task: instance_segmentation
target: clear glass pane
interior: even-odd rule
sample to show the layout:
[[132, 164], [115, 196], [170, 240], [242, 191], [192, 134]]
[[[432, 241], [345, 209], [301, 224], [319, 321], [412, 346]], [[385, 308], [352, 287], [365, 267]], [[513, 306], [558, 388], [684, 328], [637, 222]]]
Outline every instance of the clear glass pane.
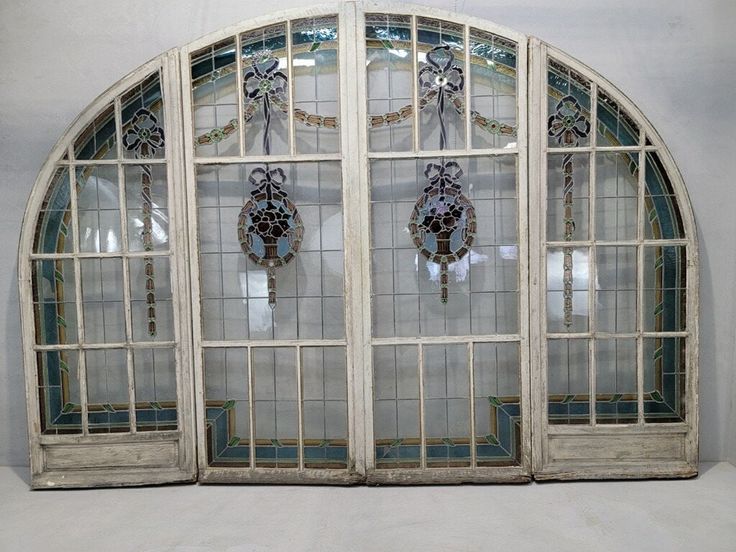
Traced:
[[169, 218], [167, 173], [165, 165], [150, 165], [132, 166], [125, 166], [125, 180], [126, 202], [128, 234], [128, 247], [130, 251], [166, 251], [169, 246]]
[[414, 77], [411, 40], [411, 20], [409, 16], [379, 14], [366, 14], [366, 62], [367, 109], [369, 116], [369, 150], [374, 151], [407, 151], [412, 149], [413, 130], [412, 81]]
[[[229, 165], [218, 167], [201, 167], [198, 174], [198, 212], [203, 330], [205, 339], [268, 339], [341, 338], [345, 336], [344, 323], [343, 244], [341, 178], [339, 163], [315, 163], [284, 164], [270, 170], [278, 173], [282, 190], [298, 215], [303, 231], [295, 255], [275, 269], [275, 304], [269, 303], [269, 267], [249, 248], [247, 256], [240, 242], [239, 226], [244, 204], [252, 204], [251, 193], [259, 194], [255, 186], [264, 173], [262, 165]], [[280, 238], [278, 247], [295, 244]], [[260, 232], [255, 226], [249, 235]]]
[[[245, 155], [284, 154], [289, 153], [289, 114], [290, 108], [288, 94], [288, 61], [286, 57], [286, 25], [283, 23], [247, 32], [241, 35], [243, 78], [243, 105], [245, 124]], [[292, 60], [292, 70], [296, 66]]]
[[590, 144], [591, 125], [590, 120], [590, 81], [570, 68], [554, 59], [548, 58], [548, 86], [547, 93], [548, 121], [548, 146], [553, 147], [565, 147], [586, 146]]
[[213, 156], [239, 155], [239, 134], [237, 86], [235, 40], [229, 38], [192, 54], [191, 61], [192, 94], [195, 143], [195, 155], [204, 157]]
[[337, 126], [339, 109], [338, 62], [337, 56], [338, 46], [337, 18], [333, 16], [303, 19], [292, 22], [292, 64], [296, 142], [297, 153], [331, 153], [339, 151], [339, 132]]
[[254, 375], [254, 387], [256, 467], [271, 467], [294, 468], [298, 467], [298, 412], [296, 362], [296, 350], [292, 348], [254, 348], [252, 352], [252, 367]]
[[120, 226], [119, 182], [118, 183], [117, 167], [112, 165], [100, 165], [98, 166], [76, 167], [76, 180], [78, 199], [79, 233], [80, 237], [80, 252], [118, 252], [122, 250], [122, 238]]
[[595, 299], [596, 315], [596, 329], [601, 332], [616, 333], [622, 333], [635, 332], [637, 328], [637, 248], [633, 246], [596, 246], [596, 295]]
[[587, 331], [589, 326], [589, 248], [581, 248], [566, 247], [562, 248], [548, 248], [547, 255], [547, 328], [549, 332], [578, 332]]
[[102, 259], [81, 259], [80, 263], [82, 282], [82, 303], [85, 333], [85, 341], [89, 343], [118, 343], [126, 341], [124, 306], [123, 299], [123, 268], [121, 259], [106, 258]]
[[302, 357], [301, 361], [303, 394], [304, 447], [304, 462], [306, 468], [339, 469], [346, 469], [348, 460], [347, 364], [345, 347], [306, 347], [301, 349]]
[[682, 246], [669, 246], [665, 247], [653, 246], [644, 246], [644, 289], [643, 293], [644, 325], [644, 331], [682, 331], [686, 329], [686, 294], [687, 284], [686, 279], [687, 269], [686, 248]]
[[37, 352], [36, 357], [38, 376], [38, 394], [40, 410], [40, 423], [41, 431], [45, 434], [73, 434], [82, 432], [81, 411], [81, 397], [79, 387], [79, 353], [75, 350], [53, 351]]
[[588, 424], [590, 417], [589, 390], [589, 339], [547, 339], [548, 365], [548, 423], [553, 424]]
[[416, 468], [420, 466], [420, 453], [419, 390], [418, 355], [417, 346], [382, 346], [373, 348], [373, 369], [374, 383], [373, 406], [376, 468]]
[[589, 154], [549, 154], [548, 159], [547, 186], [547, 241], [572, 241], [589, 239]]
[[659, 155], [654, 152], [647, 152], [645, 176], [646, 184], [645, 197], [644, 235], [645, 239], [679, 239], [685, 237], [682, 217], [675, 194], [674, 189]]
[[637, 422], [637, 339], [598, 339], [594, 341], [596, 365], [596, 423], [601, 424], [632, 424]]
[[106, 349], [102, 350], [89, 350], [85, 351], [89, 430], [92, 433], [127, 432], [130, 428], [127, 364], [127, 354], [125, 349]]
[[686, 420], [686, 365], [687, 351], [685, 338], [657, 338], [644, 338], [643, 351], [644, 364], [643, 368], [644, 380], [644, 422], [651, 423], [682, 422]]
[[598, 146], [634, 146], [639, 144], [639, 126], [624, 108], [623, 108], [603, 90], [598, 88], [597, 109], [598, 126], [597, 143]]
[[464, 87], [466, 78], [464, 60], [464, 26], [449, 22], [419, 17], [417, 21], [417, 70], [420, 118], [419, 144], [421, 149], [430, 150], [453, 149], [461, 149], [465, 147]]
[[161, 158], [165, 155], [164, 113], [160, 79], [159, 74], [155, 73], [142, 81], [127, 92], [121, 96], [122, 146], [123, 157], [132, 159]]
[[478, 29], [470, 28], [470, 67], [472, 143], [473, 148], [483, 148], [515, 146], [517, 140], [516, 136], [517, 52], [517, 43]]
[[474, 347], [473, 366], [474, 370], [475, 434], [476, 460], [479, 467], [490, 466], [519, 465], [521, 460], [521, 422], [519, 345], [515, 343], [475, 343]]
[[150, 431], [175, 430], [177, 426], [177, 394], [175, 349], [134, 349], [135, 390], [136, 398], [136, 426], [138, 431]]
[[[444, 168], [452, 172], [461, 195], [451, 196], [457, 204], [472, 205], [472, 224], [474, 228], [469, 247], [461, 248], [464, 234], [457, 230], [450, 233], [450, 247], [456, 247], [463, 255], [446, 264], [447, 302], [442, 302], [443, 270], [434, 236], [440, 235], [427, 230], [419, 249], [410, 231], [412, 218], [420, 228], [431, 217], [432, 201], [424, 189], [431, 190], [433, 173], [440, 164], [434, 160], [375, 161], [371, 166], [371, 211], [373, 318], [373, 331], [376, 336], [452, 335], [514, 333], [518, 331], [518, 237], [515, 158], [503, 156], [489, 159], [474, 159], [444, 162]], [[424, 209], [425, 215], [414, 214]]]
[[207, 429], [206, 439], [208, 466], [231, 466], [246, 467], [250, 465], [250, 404], [248, 380], [247, 348], [208, 349], [204, 350], [204, 370], [205, 402]]
[[470, 421], [469, 378], [467, 347], [464, 343], [459, 345], [433, 345], [424, 347], [423, 380], [427, 467], [465, 467], [470, 465]]
[[113, 105], [109, 103], [97, 116], [75, 139], [73, 148], [75, 159], [80, 160], [110, 159], [114, 159], [118, 157], [117, 144], [116, 128]]
[[638, 153], [604, 153], [598, 152], [596, 156], [596, 213], [595, 236], [596, 240], [632, 240], [637, 238], [638, 212]]
[[76, 296], [74, 267], [72, 259], [58, 259], [54, 260], [40, 260], [32, 261], [32, 277], [36, 343], [43, 345], [69, 344], [78, 342], [77, 325]]
[[71, 253], [73, 249], [73, 233], [74, 229], [71, 220], [70, 189], [69, 172], [68, 168], [58, 168], [52, 178], [40, 210], [36, 224], [33, 249], [34, 253]]

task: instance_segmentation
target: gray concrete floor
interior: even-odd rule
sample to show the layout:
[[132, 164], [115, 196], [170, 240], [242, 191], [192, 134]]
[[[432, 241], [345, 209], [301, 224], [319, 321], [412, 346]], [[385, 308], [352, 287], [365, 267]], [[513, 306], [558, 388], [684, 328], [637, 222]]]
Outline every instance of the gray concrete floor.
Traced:
[[424, 551], [579, 550], [736, 551], [736, 467], [726, 463], [702, 464], [699, 478], [685, 481], [593, 482], [492, 486], [343, 488], [276, 486], [178, 486], [70, 491], [29, 491], [27, 468], [0, 467], [0, 551], [5, 552], [46, 550], [63, 551], [207, 552], [296, 551]]

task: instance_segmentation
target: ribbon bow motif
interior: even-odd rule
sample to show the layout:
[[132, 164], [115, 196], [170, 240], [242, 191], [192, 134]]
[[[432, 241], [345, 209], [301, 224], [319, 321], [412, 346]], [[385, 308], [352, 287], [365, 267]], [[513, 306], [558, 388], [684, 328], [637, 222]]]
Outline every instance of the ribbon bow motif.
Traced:
[[580, 104], [577, 99], [570, 95], [564, 97], [558, 102], [554, 114], [549, 117], [548, 122], [548, 136], [554, 137], [561, 146], [574, 147], [578, 145], [580, 139], [587, 137], [590, 131], [590, 123], [585, 117]]

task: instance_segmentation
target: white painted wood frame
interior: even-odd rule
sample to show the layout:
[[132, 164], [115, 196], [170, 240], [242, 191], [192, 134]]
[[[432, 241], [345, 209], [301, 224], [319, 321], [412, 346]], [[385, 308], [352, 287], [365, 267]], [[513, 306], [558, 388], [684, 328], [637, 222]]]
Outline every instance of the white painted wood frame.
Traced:
[[[129, 74], [94, 101], [56, 144], [37, 179], [25, 212], [19, 250], [19, 279], [32, 479], [34, 488], [138, 485], [196, 480], [207, 483], [424, 484], [474, 482], [526, 482], [535, 479], [572, 479], [690, 477], [698, 472], [698, 247], [693, 214], [682, 177], [659, 135], [632, 102], [596, 72], [545, 43], [478, 18], [399, 2], [343, 1], [250, 19], [163, 54]], [[591, 147], [564, 148], [566, 152], [588, 153], [593, 161], [596, 152], [638, 152], [641, 168], [647, 152], [657, 152], [674, 187], [685, 236], [677, 240], [646, 240], [641, 229], [644, 215], [644, 170], [639, 170], [639, 227], [636, 240], [605, 243], [638, 247], [638, 320], [636, 332], [614, 336], [637, 339], [637, 389], [639, 418], [637, 424], [596, 424], [594, 413], [588, 425], [556, 425], [547, 423], [547, 338], [589, 338], [591, 409], [595, 413], [595, 366], [592, 337], [614, 337], [593, 331], [549, 336], [546, 324], [546, 248], [568, 243], [546, 241], [547, 119], [547, 59], [549, 55], [592, 81]], [[370, 238], [370, 161], [378, 159], [516, 156], [519, 254], [519, 334], [380, 338], [372, 337]], [[202, 334], [201, 291], [197, 218], [197, 166], [266, 162], [275, 163], [334, 161], [342, 163], [345, 327], [345, 339], [205, 340]], [[464, 25], [465, 69], [469, 73], [469, 28], [479, 29], [517, 42], [517, 142], [515, 147], [472, 149], [470, 117], [465, 116], [465, 148], [433, 152], [419, 149], [419, 117], [413, 117], [414, 139], [412, 151], [377, 153], [368, 149], [365, 13], [393, 14], [411, 16], [414, 31], [417, 17], [433, 18]], [[338, 16], [340, 154], [301, 154], [296, 152], [294, 113], [288, 114], [289, 154], [265, 156], [244, 155], [244, 124], [238, 125], [239, 151], [235, 156], [195, 157], [190, 54], [226, 38], [235, 38], [238, 76], [243, 66], [239, 40], [242, 32], [284, 22], [290, 54], [290, 21], [326, 15]], [[518, 342], [520, 349], [521, 461], [519, 466], [477, 467], [474, 454], [469, 468], [427, 468], [424, 446], [420, 468], [377, 469], [374, 455], [372, 350], [374, 345], [416, 345], [421, 373], [423, 346], [435, 344], [465, 344], [468, 348], [471, 412], [473, 405], [473, 343]], [[51, 178], [58, 166], [113, 165], [121, 176], [127, 165], [141, 165], [141, 160], [122, 159], [73, 161], [73, 140], [110, 102], [115, 105], [118, 145], [121, 149], [120, 94], [156, 70], [160, 70], [165, 107], [166, 159], [149, 161], [167, 167], [170, 219], [169, 252], [81, 253], [75, 227], [73, 253], [32, 253], [35, 224]], [[254, 422], [252, 352], [260, 347], [292, 347], [297, 353], [299, 445], [303, 444], [302, 388], [299, 351], [307, 346], [341, 346], [347, 350], [348, 469], [307, 469], [300, 451], [297, 469], [255, 467], [254, 459]], [[103, 434], [88, 434], [84, 354], [80, 354], [79, 375], [83, 426], [81, 435], [41, 435], [36, 352], [126, 348], [130, 403], [136, 402], [132, 349], [169, 346], [176, 350], [178, 430], [135, 432]], [[119, 343], [85, 343], [81, 301], [80, 259], [129, 258], [170, 255], [175, 335], [173, 342], [133, 342], [128, 285], [125, 292], [126, 339]], [[247, 350], [251, 442], [250, 467], [216, 467], [207, 465], [203, 354], [206, 348], [240, 347]], [[644, 245], [683, 245], [687, 255], [686, 326], [683, 332], [644, 332], [642, 319], [643, 253]], [[74, 259], [79, 345], [36, 345], [31, 264], [38, 259]], [[647, 337], [681, 337], [686, 339], [685, 423], [644, 423], [642, 340]], [[599, 86], [632, 116], [652, 145], [596, 147], [595, 91]], [[74, 170], [70, 170], [72, 222], [78, 221]], [[126, 236], [125, 195], [121, 186], [121, 233]], [[123, 263], [123, 282], [131, 280], [127, 261]], [[420, 374], [420, 425], [424, 417]], [[574, 242], [595, 249], [594, 239]], [[470, 85], [465, 88], [466, 113], [469, 109]], [[418, 91], [414, 78], [413, 101], [416, 110]], [[243, 104], [239, 100], [238, 117], [243, 122]], [[595, 259], [590, 256], [590, 273], [595, 274]], [[595, 180], [595, 162], [591, 162], [591, 181]], [[416, 31], [411, 40], [416, 51]]]

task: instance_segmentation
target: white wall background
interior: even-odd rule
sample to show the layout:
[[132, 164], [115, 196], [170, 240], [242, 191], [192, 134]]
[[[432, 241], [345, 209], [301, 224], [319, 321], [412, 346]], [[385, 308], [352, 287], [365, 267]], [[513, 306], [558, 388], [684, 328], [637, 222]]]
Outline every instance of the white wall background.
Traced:
[[[699, 228], [701, 251], [701, 351], [700, 356], [701, 460], [736, 460], [736, 371], [733, 360], [736, 355], [734, 292], [736, 281], [736, 100], [736, 1], [728, 0], [422, 0], [428, 5], [478, 16], [541, 38], [573, 55], [617, 84], [648, 116], [670, 148], [688, 186]], [[200, 0], [129, 0], [122, 2], [91, 0], [0, 0], [0, 313], [0, 377], [0, 465], [27, 465], [26, 423], [17, 286], [17, 245], [23, 210], [35, 177], [56, 139], [87, 104], [126, 73], [165, 50], [182, 45], [202, 35], [246, 18], [306, 4], [298, 1]]]

